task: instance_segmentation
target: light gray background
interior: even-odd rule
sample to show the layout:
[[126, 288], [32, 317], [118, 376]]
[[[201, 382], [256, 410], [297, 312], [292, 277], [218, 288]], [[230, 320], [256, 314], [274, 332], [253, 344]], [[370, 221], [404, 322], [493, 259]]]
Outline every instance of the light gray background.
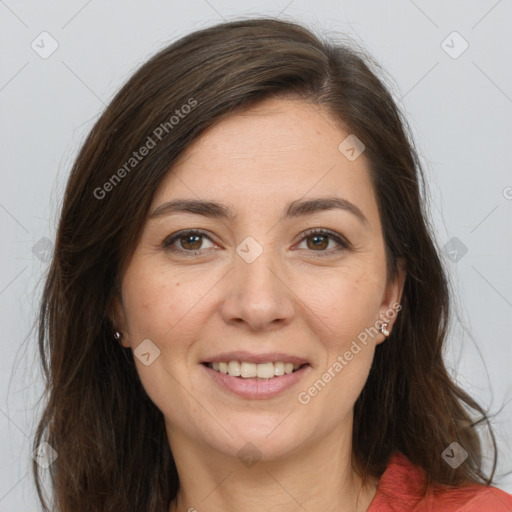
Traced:
[[[511, 141], [512, 87], [512, 6], [510, 1], [396, 1], [291, 0], [278, 1], [190, 0], [186, 2], [100, 0], [39, 2], [0, 0], [1, 67], [0, 72], [0, 103], [2, 110], [0, 219], [2, 230], [0, 289], [1, 324], [0, 469], [0, 511], [38, 510], [29, 464], [41, 382], [35, 360], [35, 335], [30, 334], [49, 254], [44, 252], [44, 237], [53, 240], [63, 188], [73, 160], [82, 141], [109, 100], [136, 68], [164, 45], [189, 32], [223, 20], [249, 15], [271, 14], [308, 23], [311, 29], [327, 34], [346, 33], [368, 49], [395, 80], [394, 95], [405, 110], [426, 169], [432, 197], [432, 215], [440, 248], [456, 236], [468, 250], [443, 254], [449, 268], [458, 304], [459, 321], [455, 322], [446, 356], [460, 384], [494, 412], [502, 411], [493, 420], [500, 448], [498, 474], [512, 470], [511, 342], [512, 310], [510, 213], [512, 209]], [[31, 48], [32, 41], [48, 50], [51, 42], [39, 35], [45, 30], [58, 42], [58, 49], [45, 60]], [[512, 493], [512, 474], [498, 480], [498, 486]], [[466, 40], [468, 49], [460, 54]]]

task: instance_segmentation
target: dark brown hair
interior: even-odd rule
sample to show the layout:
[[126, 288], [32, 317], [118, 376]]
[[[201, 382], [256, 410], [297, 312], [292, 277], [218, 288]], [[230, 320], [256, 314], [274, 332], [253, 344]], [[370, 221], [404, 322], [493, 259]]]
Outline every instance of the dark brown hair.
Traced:
[[[400, 312], [388, 341], [377, 346], [370, 375], [355, 405], [353, 437], [353, 466], [364, 477], [381, 475], [392, 452], [399, 451], [426, 471], [429, 484], [493, 483], [482, 471], [481, 448], [475, 425], [488, 420], [484, 410], [449, 377], [441, 354], [449, 323], [449, 285], [433, 238], [425, 205], [423, 174], [408, 126], [383, 80], [377, 77], [378, 66], [369, 55], [352, 45], [324, 40], [298, 24], [269, 18], [231, 21], [194, 32], [163, 49], [138, 69], [112, 100], [88, 136], [72, 168], [63, 201], [54, 254], [44, 288], [39, 319], [39, 349], [46, 383], [45, 406], [34, 441], [34, 449], [44, 440], [58, 452], [58, 459], [49, 467], [54, 501], [50, 509], [62, 512], [95, 511], [166, 511], [180, 484], [166, 434], [163, 417], [141, 386], [131, 352], [113, 341], [112, 301], [119, 292], [123, 273], [139, 240], [154, 193], [178, 157], [201, 133], [228, 116], [270, 97], [295, 97], [321, 106], [333, 119], [363, 142], [383, 227], [389, 278], [394, 278], [399, 260], [407, 272]], [[455, 440], [470, 454], [458, 469], [452, 469], [440, 455]], [[47, 510], [38, 466], [34, 461], [33, 470], [40, 499]], [[141, 147], [149, 149], [143, 158]]]

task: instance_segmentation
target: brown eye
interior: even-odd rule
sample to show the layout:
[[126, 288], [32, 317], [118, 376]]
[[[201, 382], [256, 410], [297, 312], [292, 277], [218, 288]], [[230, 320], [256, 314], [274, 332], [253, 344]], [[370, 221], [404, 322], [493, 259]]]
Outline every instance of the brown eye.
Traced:
[[192, 250], [196, 250], [200, 249], [201, 243], [201, 239], [202, 235], [186, 235], [179, 238], [180, 244], [182, 248]]
[[[307, 251], [318, 253], [318, 256], [331, 255], [351, 247], [348, 241], [336, 233], [328, 230], [320, 229], [313, 229], [305, 233], [300, 243], [306, 241]], [[164, 241], [162, 245], [166, 249], [172, 252], [180, 254], [193, 256], [199, 254], [205, 249], [204, 244], [206, 240], [213, 244], [209, 236], [200, 231], [194, 230], [186, 230], [174, 234]], [[334, 243], [334, 247], [330, 248], [331, 243]]]
[[194, 230], [189, 230], [185, 231], [182, 231], [172, 235], [162, 243], [164, 248], [173, 252], [181, 253], [185, 254], [190, 253], [193, 255], [197, 252], [205, 249], [204, 244], [206, 239], [211, 241], [207, 235], [200, 231]]
[[[317, 256], [329, 255], [350, 248], [349, 242], [335, 232], [323, 229], [314, 229], [306, 232], [300, 242], [306, 242], [307, 249], [311, 252], [321, 253]], [[328, 250], [329, 246], [332, 241], [335, 246]]]
[[317, 249], [326, 249], [329, 244], [329, 237], [324, 235], [316, 235], [312, 236], [305, 237], [308, 242], [308, 248], [316, 250]]

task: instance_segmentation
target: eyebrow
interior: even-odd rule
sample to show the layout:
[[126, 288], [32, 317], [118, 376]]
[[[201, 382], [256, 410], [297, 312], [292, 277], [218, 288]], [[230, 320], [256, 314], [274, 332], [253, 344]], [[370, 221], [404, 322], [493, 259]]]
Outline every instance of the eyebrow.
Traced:
[[[149, 217], [150, 219], [154, 219], [175, 213], [189, 213], [217, 219], [235, 220], [237, 216], [233, 209], [226, 205], [212, 201], [208, 201], [188, 199], [174, 199], [157, 207]], [[295, 218], [304, 216], [319, 212], [336, 209], [340, 209], [351, 213], [359, 219], [363, 224], [368, 225], [368, 220], [360, 209], [354, 204], [345, 199], [338, 197], [327, 197], [305, 200], [297, 200], [290, 203], [287, 208], [278, 220], [282, 221], [288, 218]]]

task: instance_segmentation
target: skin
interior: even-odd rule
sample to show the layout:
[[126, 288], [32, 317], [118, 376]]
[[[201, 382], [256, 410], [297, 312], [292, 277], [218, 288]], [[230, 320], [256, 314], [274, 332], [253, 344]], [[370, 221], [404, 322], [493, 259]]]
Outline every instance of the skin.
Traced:
[[[122, 300], [116, 304], [115, 320], [125, 346], [134, 349], [145, 339], [150, 339], [161, 353], [148, 367], [135, 357], [138, 372], [146, 392], [165, 416], [167, 434], [180, 477], [180, 492], [168, 510], [229, 511], [292, 511], [302, 507], [308, 511], [366, 511], [377, 490], [378, 479], [372, 478], [365, 488], [350, 465], [353, 406], [367, 379], [376, 344], [386, 341], [382, 333], [370, 337], [366, 345], [306, 406], [296, 396], [317, 381], [358, 336], [400, 301], [405, 275], [401, 269], [395, 281], [388, 281], [381, 223], [364, 153], [351, 162], [337, 148], [349, 133], [343, 131], [325, 111], [301, 100], [272, 99], [224, 120], [197, 139], [182, 156], [157, 190], [150, 212], [173, 198], [212, 200], [230, 205], [237, 213], [236, 220], [217, 219], [189, 213], [176, 213], [147, 221], [138, 246], [122, 278]], [[200, 363], [214, 354], [241, 349], [253, 353], [284, 352], [305, 358], [311, 366], [296, 385], [269, 399], [253, 400], [232, 395], [215, 384]], [[334, 209], [278, 221], [289, 201], [331, 196], [341, 197], [356, 205], [367, 219], [366, 225], [348, 210]], [[332, 237], [314, 247], [312, 235], [303, 240], [303, 232], [311, 228], [327, 228], [345, 237], [353, 248], [334, 251], [339, 245]], [[248, 263], [236, 253], [237, 246], [250, 235], [264, 250], [254, 262]], [[174, 242], [175, 254], [162, 246], [167, 237], [190, 227], [209, 233], [197, 241], [185, 237]], [[249, 468], [236, 454], [249, 442], [255, 446], [261, 459]]]

